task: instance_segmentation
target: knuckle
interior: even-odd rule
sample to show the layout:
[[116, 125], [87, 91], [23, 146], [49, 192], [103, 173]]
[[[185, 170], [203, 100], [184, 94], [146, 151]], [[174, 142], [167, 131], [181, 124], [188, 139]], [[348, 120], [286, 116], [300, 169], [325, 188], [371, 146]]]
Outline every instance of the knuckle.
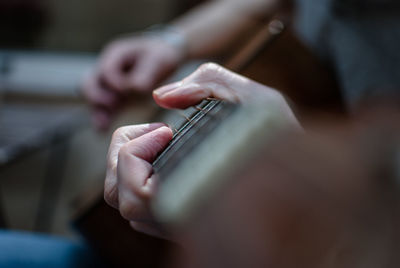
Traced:
[[131, 46], [129, 41], [124, 39], [121, 39], [113, 41], [104, 47], [101, 54], [100, 63], [100, 71], [101, 69], [103, 75], [107, 76], [107, 68], [109, 68], [118, 63], [121, 58], [130, 51], [131, 51]]
[[[153, 137], [152, 141], [151, 139], [152, 145], [150, 145], [148, 141], [143, 141], [143, 143], [127, 143], [122, 146], [119, 151], [118, 158], [118, 159], [123, 161], [126, 160], [130, 159], [133, 157], [140, 159], [138, 160], [143, 160], [149, 158], [151, 158], [155, 153], [153, 149], [154, 147], [154, 143], [157, 143], [156, 139]], [[130, 161], [131, 163], [132, 165], [132, 161]]]
[[115, 155], [113, 155], [113, 148], [110, 147], [107, 153], [106, 162], [107, 172], [111, 172], [115, 171], [116, 166], [117, 162], [116, 163]]
[[220, 65], [217, 64], [212, 62], [208, 62], [201, 65], [199, 67], [195, 72], [195, 77], [202, 79], [207, 79], [205, 80], [216, 78], [218, 77], [223, 69]]
[[105, 185], [104, 192], [104, 199], [106, 202], [108, 204], [113, 207], [117, 206], [118, 202], [117, 192], [117, 188], [116, 185]]
[[138, 205], [131, 201], [125, 200], [120, 200], [119, 209], [121, 216], [127, 220], [134, 220], [140, 218], [140, 209]]
[[112, 137], [113, 141], [114, 139], [118, 139], [123, 136], [125, 136], [126, 132], [128, 127], [126, 126], [122, 126], [124, 127], [120, 127], [116, 129], [113, 133]]
[[108, 178], [111, 177], [109, 174], [116, 174], [117, 164], [117, 162], [115, 158], [111, 153], [111, 150], [110, 149], [108, 153], [107, 154], [106, 168], [107, 168], [106, 182]]
[[206, 62], [208, 63], [204, 63], [199, 66], [198, 70], [199, 72], [207, 74], [207, 73], [214, 72], [220, 67], [218, 64], [211, 62]]
[[129, 145], [130, 144], [124, 144], [120, 149], [118, 153], [118, 158], [120, 159], [124, 159], [129, 156], [131, 155], [131, 149]]
[[123, 128], [125, 127], [120, 127], [116, 129], [113, 133], [112, 138], [116, 138], [122, 135], [124, 129]]

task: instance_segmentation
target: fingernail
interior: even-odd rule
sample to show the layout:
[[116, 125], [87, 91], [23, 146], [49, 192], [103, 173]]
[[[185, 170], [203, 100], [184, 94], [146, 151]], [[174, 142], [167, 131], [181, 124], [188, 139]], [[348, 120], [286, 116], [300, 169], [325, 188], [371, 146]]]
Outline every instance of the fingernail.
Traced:
[[183, 84], [182, 83], [180, 80], [179, 82], [177, 82], [164, 86], [153, 91], [153, 94], [159, 97], [161, 97], [169, 92], [170, 92], [179, 87]]
[[152, 123], [148, 124], [148, 127], [154, 130], [158, 129], [162, 127], [166, 127], [168, 126], [164, 123], [160, 122], [154, 122], [156, 123]]

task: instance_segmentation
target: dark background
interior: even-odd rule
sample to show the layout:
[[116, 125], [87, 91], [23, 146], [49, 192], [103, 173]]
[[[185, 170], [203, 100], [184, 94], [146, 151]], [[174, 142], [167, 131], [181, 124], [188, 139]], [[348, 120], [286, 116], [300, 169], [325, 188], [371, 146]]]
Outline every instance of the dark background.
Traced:
[[177, 15], [183, 12], [202, 0], [116, 0], [112, 1], [106, 0], [71, 0], [67, 1], [61, 0], [0, 0], [0, 49], [21, 49], [83, 51], [93, 52], [98, 50], [108, 41], [117, 35], [140, 30], [153, 24], [167, 22]]

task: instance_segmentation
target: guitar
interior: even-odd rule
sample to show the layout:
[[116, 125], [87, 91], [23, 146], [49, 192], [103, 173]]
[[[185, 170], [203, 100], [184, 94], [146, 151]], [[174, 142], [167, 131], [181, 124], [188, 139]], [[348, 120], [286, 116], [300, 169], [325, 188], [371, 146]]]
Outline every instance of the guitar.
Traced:
[[[212, 98], [208, 98], [194, 107], [186, 109], [183, 116], [186, 120], [173, 127], [175, 131], [172, 141], [159, 155], [153, 163], [153, 169], [161, 181], [160, 191], [157, 195], [153, 205], [154, 212], [159, 221], [164, 222], [182, 221], [184, 216], [211, 193], [213, 188], [222, 183], [233, 171], [231, 167], [240, 166], [240, 160], [249, 156], [266, 137], [280, 127], [279, 114], [276, 107], [269, 107], [267, 112], [261, 104], [254, 104], [250, 107], [245, 107]], [[285, 26], [282, 19], [276, 18], [262, 27], [252, 40], [232, 59], [225, 66], [240, 73], [255, 60], [267, 45], [272, 43], [284, 30]], [[230, 169], [230, 172], [223, 172]]]
[[[259, 113], [260, 109], [253, 109], [247, 110], [219, 100], [210, 99], [204, 101], [196, 107], [185, 111], [189, 121], [184, 120], [176, 126], [177, 130], [171, 143], [159, 156], [153, 164], [154, 169], [165, 183], [163, 187], [165, 190], [154, 203], [154, 208], [161, 221], [179, 220], [181, 215], [195, 207], [195, 203], [201, 203], [201, 199], [193, 198], [210, 185], [208, 178], [216, 177], [226, 177], [230, 174], [216, 174], [222, 166], [217, 164], [223, 162], [238, 161], [238, 159], [230, 156], [240, 155], [244, 147], [248, 147], [246, 151], [250, 154], [259, 141], [265, 137], [260, 137], [260, 129], [270, 124], [278, 128], [274, 113], [269, 114]], [[309, 56], [290, 57], [293, 53], [301, 55], [310, 55], [298, 42], [294, 42], [294, 48], [285, 43], [295, 40], [290, 31], [284, 30], [284, 22], [275, 20], [261, 27], [257, 35], [225, 65], [230, 69], [241, 72], [251, 78], [283, 90], [298, 105], [299, 109], [306, 106], [316, 110], [321, 101], [317, 98], [315, 107], [309, 102], [310, 98], [305, 102], [296, 97], [296, 90], [288, 90], [295, 87], [301, 89], [320, 88], [321, 84], [332, 85], [332, 80], [323, 75], [317, 76], [321, 82], [313, 81], [313, 86], [301, 81], [298, 70], [309, 71], [319, 70], [321, 66], [315, 65], [315, 60], [299, 61]], [[133, 231], [117, 211], [105, 204], [101, 194], [93, 204], [75, 220], [75, 224], [91, 245], [115, 267], [137, 266], [142, 267], [159, 267], [163, 265], [169, 249], [174, 246], [171, 243]], [[202, 179], [194, 180], [203, 183], [198, 187], [188, 187], [194, 191], [187, 191], [187, 195], [193, 199], [173, 201], [180, 206], [169, 205], [168, 209], [161, 204], [167, 204], [164, 200], [174, 196], [173, 192], [169, 191], [177, 181], [187, 181], [184, 169], [190, 168], [190, 162], [197, 162], [209, 153], [208, 148], [216, 146], [210, 144], [222, 145], [221, 138], [222, 136], [227, 150], [220, 150], [219, 158], [221, 162], [215, 164]], [[232, 137], [232, 142], [225, 142], [227, 129], [237, 128], [237, 121], [243, 121], [250, 116], [256, 116], [257, 120], [246, 120], [252, 125], [242, 125], [241, 129], [250, 131], [238, 132], [236, 138]], [[289, 55], [289, 65], [301, 62], [304, 66], [298, 68], [288, 67], [284, 64]], [[264, 69], [262, 77], [258, 76], [260, 67], [264, 63], [274, 67]], [[207, 135], [206, 143], [200, 142], [205, 133], [211, 132], [213, 136]], [[254, 140], [254, 145], [246, 146], [245, 140]], [[188, 152], [192, 152], [193, 147], [199, 153], [188, 156]], [[276, 66], [280, 66], [282, 71], [278, 75]], [[292, 69], [291, 75], [285, 71]], [[179, 207], [184, 203], [186, 207]]]
[[[160, 190], [154, 202], [153, 207], [156, 215], [161, 222], [180, 222], [192, 212], [198, 206], [211, 195], [215, 188], [221, 187], [224, 181], [231, 176], [240, 165], [242, 159], [246, 159], [256, 152], [258, 148], [281, 129], [286, 127], [279, 117], [278, 107], [269, 106], [267, 110], [262, 104], [252, 104], [252, 107], [242, 107], [215, 99], [207, 99], [196, 106], [186, 110], [184, 115], [185, 121], [173, 127], [176, 131], [171, 142], [153, 163], [153, 169], [155, 174], [159, 175], [161, 182]], [[260, 57], [265, 47], [271, 46], [277, 38], [283, 34], [288, 19], [276, 18], [262, 27], [259, 31], [237, 55], [226, 64], [227, 68], [242, 73]]]

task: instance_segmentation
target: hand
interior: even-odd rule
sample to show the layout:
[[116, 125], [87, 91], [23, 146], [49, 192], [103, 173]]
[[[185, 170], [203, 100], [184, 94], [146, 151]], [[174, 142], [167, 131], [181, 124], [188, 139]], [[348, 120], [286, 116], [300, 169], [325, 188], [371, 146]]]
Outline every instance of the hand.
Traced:
[[[118, 129], [113, 136], [108, 155], [108, 164], [105, 185], [105, 199], [112, 206], [120, 210], [121, 215], [129, 221], [134, 229], [153, 235], [165, 237], [154, 221], [150, 211], [149, 204], [155, 193], [158, 178], [152, 173], [151, 163], [159, 152], [163, 149], [172, 138], [172, 131], [168, 128], [161, 124], [143, 125], [129, 126]], [[183, 108], [197, 103], [207, 97], [214, 97], [229, 101], [247, 103], [257, 100], [264, 99], [266, 103], [265, 109], [268, 109], [268, 103], [280, 106], [282, 113], [282, 120], [291, 120], [296, 127], [297, 122], [285, 100], [277, 91], [257, 83], [227, 70], [215, 64], [205, 64], [191, 75], [179, 82], [162, 87], [153, 93], [155, 99], [161, 106], [169, 108]]]
[[155, 224], [149, 208], [149, 204], [155, 192], [157, 184], [157, 178], [152, 172], [152, 168], [151, 163], [154, 159], [159, 151], [161, 151], [172, 138], [172, 131], [164, 125], [159, 123], [129, 126], [120, 128], [114, 132], [107, 157], [107, 171], [105, 183], [104, 197], [107, 203], [120, 211], [121, 215], [130, 222], [132, 227], [137, 230], [155, 236], [166, 237]]
[[120, 105], [123, 99], [132, 92], [149, 92], [161, 81], [174, 71], [183, 59], [184, 53], [181, 48], [175, 47], [160, 38], [150, 37], [136, 37], [121, 39], [113, 42], [105, 48], [101, 55], [96, 71], [88, 76], [84, 81], [83, 92], [88, 101], [93, 105], [93, 117], [95, 125], [100, 128], [107, 128], [111, 121], [112, 116]]
[[293, 125], [298, 127], [298, 123], [291, 109], [284, 98], [281, 93], [274, 89], [263, 85], [245, 77], [230, 71], [214, 63], [207, 63], [202, 65], [193, 73], [181, 81], [161, 87], [153, 91], [153, 96], [156, 102], [161, 106], [165, 108], [185, 108], [198, 103], [207, 97], [211, 97], [236, 103], [249, 104], [256, 102], [262, 102], [267, 111], [269, 105], [274, 105], [274, 107], [278, 107], [282, 116], [282, 120], [287, 120]]

